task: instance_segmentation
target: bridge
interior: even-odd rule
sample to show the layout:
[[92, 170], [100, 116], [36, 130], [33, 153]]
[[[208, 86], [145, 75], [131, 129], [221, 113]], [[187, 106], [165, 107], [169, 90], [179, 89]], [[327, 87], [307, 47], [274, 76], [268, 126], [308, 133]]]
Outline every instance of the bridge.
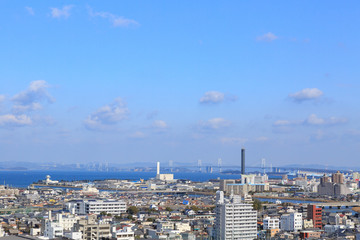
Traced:
[[[266, 160], [264, 158], [257, 161], [250, 160], [246, 162], [249, 163], [245, 165], [245, 169], [250, 170], [258, 170], [266, 172], [272, 171], [274, 169], [279, 171], [275, 171], [276, 173], [281, 174], [281, 171], [284, 175], [288, 171], [296, 171], [294, 172], [300, 171], [309, 175], [314, 174], [322, 175], [323, 174], [329, 174], [334, 173], [339, 170], [340, 172], [347, 173], [351, 173], [352, 171], [348, 169], [348, 170], [343, 169], [343, 170], [338, 169], [334, 170], [334, 169], [321, 168], [317, 168], [297, 166], [292, 167], [292, 166], [287, 167], [281, 166], [272, 166], [272, 164], [265, 164]], [[238, 161], [239, 165], [235, 164], [224, 165], [222, 159], [218, 159], [218, 164], [205, 163], [199, 159], [197, 165], [190, 165], [174, 166], [173, 162], [169, 163], [169, 166], [165, 167], [162, 167], [162, 170], [168, 171], [168, 170], [172, 171], [174, 167], [175, 168], [185, 168], [189, 169], [202, 171], [207, 167], [211, 167], [213, 170], [217, 169], [221, 172], [222, 170], [235, 172], [239, 170], [239, 175], [241, 169], [240, 160]]]
[[336, 208], [340, 209], [342, 207], [349, 208], [356, 207], [360, 207], [360, 202], [322, 202], [320, 203], [314, 203], [317, 207], [326, 208]]

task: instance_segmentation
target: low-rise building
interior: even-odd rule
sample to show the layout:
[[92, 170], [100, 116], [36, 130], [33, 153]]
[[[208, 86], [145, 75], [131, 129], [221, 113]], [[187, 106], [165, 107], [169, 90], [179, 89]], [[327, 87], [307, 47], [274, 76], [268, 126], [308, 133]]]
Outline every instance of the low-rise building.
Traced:
[[263, 219], [263, 228], [264, 230], [271, 229], [279, 229], [279, 220], [280, 219], [276, 218], [267, 217]]

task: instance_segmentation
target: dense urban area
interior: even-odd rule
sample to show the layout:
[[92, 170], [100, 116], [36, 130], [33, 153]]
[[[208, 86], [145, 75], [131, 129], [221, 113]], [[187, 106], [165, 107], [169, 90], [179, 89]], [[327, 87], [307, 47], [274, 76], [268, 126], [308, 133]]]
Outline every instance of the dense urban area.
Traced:
[[345, 173], [338, 171], [331, 174], [319, 176], [313, 173], [298, 171], [295, 176], [287, 173], [279, 174], [279, 178], [271, 178], [265, 173], [246, 173], [243, 149], [241, 175], [234, 175], [234, 179], [213, 179], [202, 183], [184, 179], [175, 179], [172, 173], [160, 174], [160, 162], [156, 167], [157, 171], [155, 177], [148, 180], [141, 179], [137, 181], [113, 179], [90, 181], [53, 181], [49, 175], [44, 179], [34, 183], [25, 189], [1, 186], [0, 208], [1, 220], [0, 235], [6, 239], [63, 239], [86, 240], [112, 239], [121, 240], [144, 239], [181, 239], [185, 240], [214, 239], [218, 240], [227, 239], [360, 239], [360, 229], [359, 213], [360, 205], [359, 184], [360, 172]]

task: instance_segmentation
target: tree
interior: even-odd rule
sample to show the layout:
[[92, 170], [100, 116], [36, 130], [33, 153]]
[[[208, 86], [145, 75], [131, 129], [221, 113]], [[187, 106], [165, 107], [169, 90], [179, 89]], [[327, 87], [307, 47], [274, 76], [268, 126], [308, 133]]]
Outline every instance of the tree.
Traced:
[[152, 213], [152, 212], [156, 212], [159, 211], [154, 208], [149, 208], [147, 211], [147, 212]]
[[173, 211], [173, 209], [169, 207], [166, 207], [166, 211], [170, 211], [169, 212]]
[[139, 210], [136, 206], [130, 206], [127, 210], [128, 213], [132, 215], [136, 214], [140, 211]]
[[194, 212], [198, 212], [199, 211], [199, 207], [198, 207], [194, 205], [192, 205], [191, 208]]
[[254, 210], [258, 210], [258, 211], [262, 209], [262, 202], [260, 200], [256, 199], [254, 199], [253, 204], [253, 206]]

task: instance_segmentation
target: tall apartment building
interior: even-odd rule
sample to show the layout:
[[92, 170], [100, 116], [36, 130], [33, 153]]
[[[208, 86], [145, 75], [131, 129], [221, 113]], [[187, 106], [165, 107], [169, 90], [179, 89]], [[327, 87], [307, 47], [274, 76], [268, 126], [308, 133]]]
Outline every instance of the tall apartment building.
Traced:
[[108, 201], [100, 200], [81, 200], [77, 201], [71, 201], [67, 203], [67, 207], [71, 213], [82, 214], [99, 214], [102, 212], [104, 212], [115, 215], [120, 215], [121, 213], [125, 213], [127, 209], [126, 203], [121, 201], [114, 201], [106, 200]]
[[343, 184], [344, 182], [344, 176], [341, 172], [340, 174], [340, 171], [335, 172], [337, 173], [332, 174], [332, 182], [334, 183]]
[[320, 179], [320, 183], [318, 186], [318, 194], [321, 195], [335, 196], [344, 195], [351, 193], [351, 192], [344, 183], [344, 178], [343, 174], [338, 171], [338, 172], [333, 174], [330, 182], [330, 178], [325, 175], [321, 178]]
[[276, 218], [267, 217], [263, 219], [263, 228], [264, 230], [271, 229], [279, 229], [279, 220], [280, 219]]
[[315, 207], [317, 206], [315, 205], [308, 205], [307, 210], [307, 218], [312, 220], [313, 222], [313, 226], [314, 228], [318, 228], [322, 229], [322, 208]]
[[241, 196], [237, 195], [231, 195], [229, 199], [224, 199], [224, 191], [217, 191], [216, 196], [216, 215], [214, 231], [214, 239], [219, 240], [235, 239], [250, 240], [256, 239], [257, 235], [257, 212], [253, 210], [252, 204], [241, 203]]
[[280, 222], [280, 226], [281, 230], [288, 231], [297, 231], [302, 229], [303, 225], [302, 213], [294, 212], [293, 213], [287, 214], [283, 214], [281, 217]]

